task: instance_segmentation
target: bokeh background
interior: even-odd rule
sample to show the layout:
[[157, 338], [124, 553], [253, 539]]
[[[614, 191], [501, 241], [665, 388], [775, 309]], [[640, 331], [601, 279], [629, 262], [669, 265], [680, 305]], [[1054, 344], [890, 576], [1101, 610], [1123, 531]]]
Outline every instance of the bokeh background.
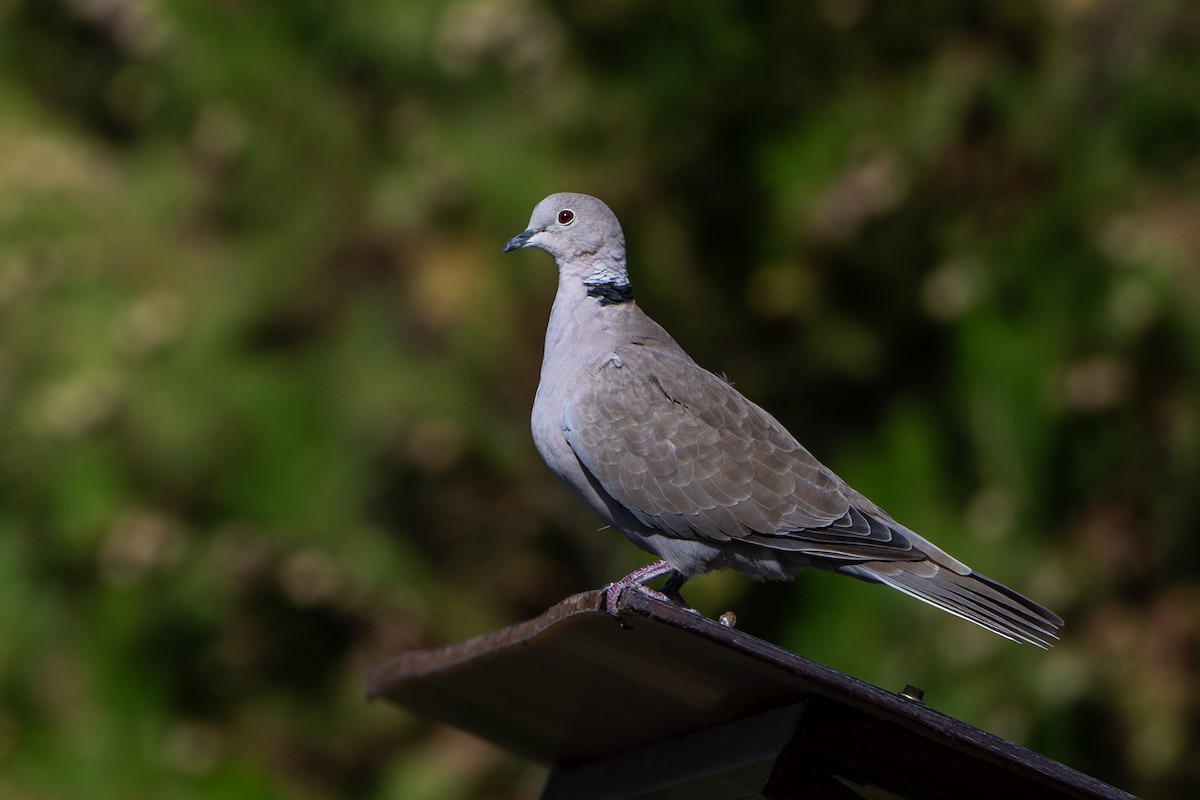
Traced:
[[403, 649], [447, 643], [525, 618], [646, 561], [557, 486], [532, 449], [527, 426], [555, 275], [544, 253], [499, 254], [542, 195], [566, 189], [602, 196], [624, 221], [639, 300], [699, 360], [776, 414], [824, 461], [903, 521], [986, 573], [1040, 600], [1069, 620], [1062, 643], [1049, 653], [1018, 647], [885, 589], [823, 574], [770, 586], [723, 574], [694, 581], [688, 599], [711, 616], [734, 608], [744, 629], [885, 688], [920, 685], [932, 706], [1151, 799], [1200, 794], [1200, 7], [1180, 0], [1123, 0], [703, 3], [379, 0], [0, 0], [0, 798], [536, 798], [545, 773], [466, 735], [362, 699], [366, 669]]

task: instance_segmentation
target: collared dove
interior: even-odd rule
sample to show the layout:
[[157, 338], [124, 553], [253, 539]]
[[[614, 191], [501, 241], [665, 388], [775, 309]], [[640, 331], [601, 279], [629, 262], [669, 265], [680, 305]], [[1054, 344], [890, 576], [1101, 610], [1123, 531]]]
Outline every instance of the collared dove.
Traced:
[[[556, 477], [607, 524], [659, 559], [607, 587], [607, 611], [617, 617], [617, 597], [628, 586], [684, 605], [678, 590], [688, 578], [717, 569], [736, 569], [758, 579], [787, 579], [803, 568], [819, 568], [886, 585], [1014, 641], [1049, 647], [1063, 621], [1057, 615], [1001, 584], [979, 574], [895, 520], [815, 459], [775, 418], [737, 392], [730, 383], [696, 364], [665, 330], [646, 315], [635, 302], [627, 271], [623, 232], [612, 210], [593, 196], [565, 193], [548, 196], [535, 207], [527, 229], [504, 244], [503, 253], [532, 246], [553, 256], [559, 271], [558, 289], [549, 318], [541, 374], [531, 417], [535, 446]], [[669, 574], [661, 593], [643, 584]]]

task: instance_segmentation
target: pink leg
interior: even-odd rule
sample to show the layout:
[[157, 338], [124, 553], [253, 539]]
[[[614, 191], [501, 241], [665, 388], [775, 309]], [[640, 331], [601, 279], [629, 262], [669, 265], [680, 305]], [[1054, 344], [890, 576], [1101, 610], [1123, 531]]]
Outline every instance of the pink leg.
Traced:
[[661, 560], [638, 569], [608, 586], [606, 590], [606, 609], [610, 615], [619, 620], [619, 615], [617, 609], [617, 602], [622, 591], [631, 586], [652, 597], [669, 602], [674, 602], [678, 595], [678, 587], [682, 585], [683, 581], [678, 579], [677, 573], [667, 582], [673, 589], [671, 596], [645, 586], [643, 584], [658, 577], [673, 572], [672, 566]]

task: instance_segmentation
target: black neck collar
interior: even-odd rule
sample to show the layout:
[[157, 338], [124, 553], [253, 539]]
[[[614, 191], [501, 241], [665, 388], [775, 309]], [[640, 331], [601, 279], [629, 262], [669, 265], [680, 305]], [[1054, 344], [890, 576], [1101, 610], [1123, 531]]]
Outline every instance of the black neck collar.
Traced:
[[628, 283], [602, 282], [604, 283], [585, 283], [588, 296], [597, 298], [601, 305], [613, 305], [630, 302], [634, 299], [632, 286]]

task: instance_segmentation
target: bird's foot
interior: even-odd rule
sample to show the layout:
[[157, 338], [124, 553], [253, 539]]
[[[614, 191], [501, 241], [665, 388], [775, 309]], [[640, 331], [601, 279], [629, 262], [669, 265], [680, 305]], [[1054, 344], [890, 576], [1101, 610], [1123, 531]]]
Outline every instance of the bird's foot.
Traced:
[[641, 593], [657, 600], [665, 602], [672, 602], [671, 598], [663, 592], [644, 585], [639, 585], [634, 588]]
[[[687, 605], [680, 593], [680, 589], [687, 579], [674, 570], [667, 562], [660, 560], [634, 571], [606, 587], [605, 607], [607, 612], [624, 627], [617, 606], [621, 592], [627, 588], [632, 587], [649, 596], [672, 604], [694, 613], [699, 613]], [[668, 573], [670, 576], [660, 591], [643, 585], [647, 582]]]

